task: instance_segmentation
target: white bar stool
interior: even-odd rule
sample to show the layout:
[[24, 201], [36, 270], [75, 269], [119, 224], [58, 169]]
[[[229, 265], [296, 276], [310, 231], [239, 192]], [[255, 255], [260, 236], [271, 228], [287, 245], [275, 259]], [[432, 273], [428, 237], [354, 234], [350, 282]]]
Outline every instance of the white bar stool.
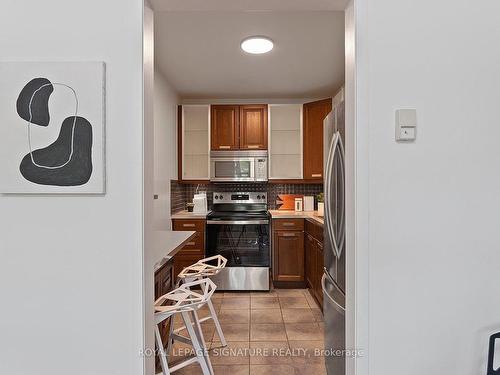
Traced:
[[[216, 275], [223, 269], [224, 269], [227, 263], [227, 259], [220, 255], [205, 258], [183, 269], [179, 274], [179, 283], [183, 283], [185, 285], [196, 280], [205, 279]], [[220, 339], [222, 346], [226, 346], [227, 344], [214, 307], [210, 297], [207, 302], [207, 305], [209, 309], [209, 315], [199, 320], [195, 311], [194, 314], [199, 323], [202, 323], [210, 319], [214, 321], [217, 333]], [[179, 332], [187, 328], [184, 326], [174, 330], [172, 336], [177, 339]]]
[[[163, 374], [167, 375], [193, 363], [198, 362], [204, 375], [212, 375], [214, 374], [204, 339], [200, 324], [197, 318], [196, 311], [207, 303], [210, 299], [216, 288], [215, 284], [209, 279], [206, 278], [186, 283], [172, 291], [158, 298], [155, 302], [155, 335], [159, 353]], [[181, 362], [169, 368], [167, 358], [167, 353], [164, 348], [158, 324], [175, 315], [180, 313], [190, 338], [179, 336], [178, 340], [192, 345], [195, 351], [195, 356]], [[190, 312], [193, 316], [194, 322], [191, 321]], [[171, 328], [173, 325], [173, 319], [171, 319]], [[172, 337], [168, 337], [170, 344]], [[199, 288], [201, 289], [192, 290], [191, 288]]]

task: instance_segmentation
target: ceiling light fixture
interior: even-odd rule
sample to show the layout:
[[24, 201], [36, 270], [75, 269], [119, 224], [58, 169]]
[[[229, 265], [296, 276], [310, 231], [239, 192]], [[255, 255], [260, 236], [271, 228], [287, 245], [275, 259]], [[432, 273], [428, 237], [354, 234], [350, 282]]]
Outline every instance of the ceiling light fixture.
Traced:
[[274, 44], [272, 40], [266, 37], [260, 36], [253, 36], [245, 39], [241, 42], [241, 46], [242, 50], [248, 53], [253, 54], [262, 54], [270, 52], [274, 48]]

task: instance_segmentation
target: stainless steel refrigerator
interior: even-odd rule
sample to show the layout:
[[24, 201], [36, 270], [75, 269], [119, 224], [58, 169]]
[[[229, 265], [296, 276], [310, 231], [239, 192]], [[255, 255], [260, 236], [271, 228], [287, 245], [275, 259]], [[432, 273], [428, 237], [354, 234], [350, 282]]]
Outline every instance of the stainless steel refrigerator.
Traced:
[[323, 308], [325, 327], [325, 346], [326, 352], [325, 361], [328, 375], [345, 375], [345, 357], [340, 353], [345, 347], [345, 165], [344, 152], [345, 108], [344, 101], [333, 105], [332, 110], [324, 121], [324, 152], [325, 174], [324, 185], [325, 207], [324, 246], [324, 273], [322, 279], [323, 297]]

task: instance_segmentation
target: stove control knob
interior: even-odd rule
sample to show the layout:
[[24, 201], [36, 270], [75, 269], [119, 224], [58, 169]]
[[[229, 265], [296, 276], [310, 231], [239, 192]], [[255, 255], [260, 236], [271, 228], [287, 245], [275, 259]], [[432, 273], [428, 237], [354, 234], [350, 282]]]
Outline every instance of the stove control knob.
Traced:
[[217, 200], [219, 197], [220, 196], [215, 195], [214, 198], [215, 199]]
[[263, 195], [261, 197], [263, 200], [267, 198], [265, 197], [267, 196]]
[[221, 199], [223, 199], [223, 196], [221, 195], [218, 197]]
[[260, 200], [261, 198], [260, 194], [259, 196], [258, 194], [257, 199]]

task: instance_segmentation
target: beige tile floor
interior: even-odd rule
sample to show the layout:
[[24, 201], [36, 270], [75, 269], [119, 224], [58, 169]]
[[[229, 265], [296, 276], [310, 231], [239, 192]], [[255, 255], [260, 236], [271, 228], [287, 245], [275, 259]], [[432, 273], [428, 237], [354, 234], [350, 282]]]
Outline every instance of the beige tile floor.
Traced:
[[[210, 348], [210, 357], [216, 375], [277, 375], [281, 374], [294, 375], [326, 375], [323, 358], [315, 351], [323, 349], [323, 319], [321, 311], [309, 292], [303, 289], [277, 289], [269, 292], [241, 293], [216, 293], [212, 299], [229, 346], [222, 348], [212, 320], [203, 323], [204, 338]], [[189, 354], [190, 346], [176, 342], [171, 361], [176, 362]], [[180, 375], [202, 374], [199, 365], [195, 363], [174, 373]], [[199, 313], [202, 318], [207, 315], [207, 309], [203, 308]], [[177, 317], [173, 322], [176, 327], [182, 324]]]

